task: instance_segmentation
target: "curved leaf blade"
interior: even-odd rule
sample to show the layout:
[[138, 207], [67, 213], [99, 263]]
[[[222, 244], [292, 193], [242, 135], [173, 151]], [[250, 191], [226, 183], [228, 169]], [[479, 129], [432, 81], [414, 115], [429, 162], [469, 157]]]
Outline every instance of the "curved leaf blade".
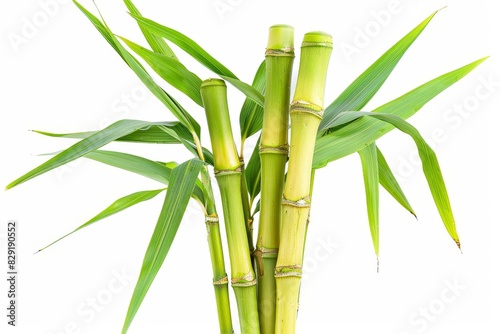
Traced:
[[192, 192], [198, 179], [198, 175], [204, 164], [201, 160], [196, 159], [192, 159], [180, 165], [173, 169], [171, 179], [171, 185], [167, 191], [163, 206], [144, 258], [141, 271], [131, 299], [121, 334], [125, 334], [130, 326], [155, 277], [162, 265], [168, 253], [181, 222]]
[[[150, 45], [153, 51], [164, 55], [168, 57], [173, 59], [178, 60], [173, 51], [164, 40], [164, 39], [157, 36], [153, 34], [139, 25], [139, 27], [149, 45]], [[128, 9], [132, 14], [138, 15], [142, 15], [134, 4], [131, 0], [123, 0]]]
[[200, 106], [203, 106], [200, 90], [202, 80], [197, 75], [190, 71], [180, 62], [167, 56], [149, 50], [123, 37], [119, 37], [123, 42], [138, 55], [147, 62], [152, 69], [163, 79], [168, 83], [183, 93]]
[[197, 133], [199, 136], [200, 126], [188, 112], [171, 96], [158, 85], [144, 68], [121, 44], [106, 24], [102, 22], [75, 0], [72, 0], [75, 4], [84, 14], [101, 34], [122, 58], [144, 84], [172, 113], [178, 120], [188, 128], [190, 132]]
[[377, 258], [379, 257], [379, 176], [377, 156], [377, 151], [375, 143], [371, 143], [367, 148], [360, 151], [359, 154], [362, 165], [363, 177], [365, 186], [366, 204], [370, 231], [374, 248]]
[[448, 195], [444, 181], [438, 161], [434, 151], [425, 141], [416, 128], [397, 115], [371, 112], [348, 112], [351, 114], [356, 114], [360, 117], [369, 116], [386, 122], [412, 137], [417, 147], [422, 163], [422, 168], [430, 190], [438, 211], [447, 231], [460, 249], [460, 241], [456, 229], [456, 225]]
[[228, 76], [222, 75], [220, 75], [223, 79], [230, 83], [241, 92], [247, 96], [250, 99], [262, 107], [264, 106], [264, 97], [258, 90], [244, 82], [234, 78]]
[[147, 201], [154, 198], [160, 193], [167, 188], [162, 189], [137, 192], [123, 197], [117, 200], [105, 209], [95, 216], [77, 228], [54, 241], [39, 250], [37, 253], [42, 251], [74, 233], [99, 221], [103, 219], [118, 213], [126, 209], [142, 202]]
[[250, 203], [252, 206], [261, 189], [261, 164], [259, 152], [260, 138], [259, 139], [253, 150], [250, 160], [246, 166], [244, 175], [246, 179], [247, 187], [250, 198]]
[[[251, 99], [250, 98], [246, 98], [241, 110], [239, 120], [240, 125], [241, 139], [244, 140], [254, 134], [262, 128], [263, 116], [263, 107]], [[253, 80], [252, 85], [260, 94], [264, 94], [266, 85], [266, 63], [267, 62], [263, 61], [257, 70]]]
[[377, 146], [377, 156], [379, 175], [379, 181], [380, 183], [396, 201], [413, 215], [417, 217], [414, 211], [401, 188], [388, 164], [385, 158], [379, 148]]
[[90, 136], [78, 142], [32, 170], [21, 176], [9, 184], [5, 189], [9, 189], [24, 182], [83, 156], [119, 138], [129, 134], [152, 124], [150, 122], [135, 120], [121, 120]]
[[426, 27], [438, 11], [436, 11], [428, 17], [388, 50], [346, 88], [325, 110], [322, 121], [317, 132], [320, 133], [327, 129], [331, 128], [333, 119], [341, 112], [350, 110], [359, 111], [367, 104], [381, 87], [392, 72], [405, 53]]
[[[393, 126], [368, 118], [358, 119], [349, 112], [341, 112], [335, 119], [333, 126], [337, 126], [352, 122], [316, 140], [313, 162], [313, 169], [321, 168], [325, 166], [330, 162], [348, 155], [359, 151], [379, 138], [386, 133], [393, 129]], [[487, 58], [483, 58], [469, 64], [440, 76], [389, 102], [375, 109], [373, 113], [383, 113], [396, 115], [404, 119], [408, 118], [414, 114], [433, 98], [459, 80], [483, 62]]]

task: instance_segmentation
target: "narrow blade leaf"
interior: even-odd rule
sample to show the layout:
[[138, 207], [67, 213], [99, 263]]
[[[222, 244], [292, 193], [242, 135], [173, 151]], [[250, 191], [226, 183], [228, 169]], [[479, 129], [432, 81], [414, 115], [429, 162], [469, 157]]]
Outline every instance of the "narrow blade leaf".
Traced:
[[[241, 110], [239, 119], [241, 136], [242, 140], [244, 140], [254, 134], [262, 128], [263, 116], [263, 107], [251, 99], [250, 98], [246, 98]], [[266, 85], [266, 64], [264, 60], [259, 67], [255, 75], [252, 85], [260, 94], [264, 94]]]
[[[164, 55], [170, 58], [177, 60], [177, 58], [172, 50], [164, 40], [164, 39], [160, 37], [153, 34], [139, 25], [139, 29], [140, 28], [146, 40], [151, 47], [153, 51]], [[142, 15], [134, 4], [131, 0], [124, 0], [124, 2], [131, 14], [142, 16]]]
[[199, 136], [200, 129], [199, 125], [184, 108], [181, 107], [179, 103], [159, 86], [154, 81], [141, 64], [125, 49], [107, 26], [75, 0], [73, 1], [77, 6], [92, 23], [101, 34], [122, 58], [149, 90], [169, 109], [176, 118], [188, 128], [190, 132], [197, 133]]
[[377, 112], [349, 112], [349, 114], [356, 114], [360, 117], [368, 116], [386, 122], [412, 137], [417, 147], [422, 163], [422, 167], [433, 198], [444, 225], [448, 232], [460, 249], [460, 243], [456, 228], [455, 221], [445, 184], [437, 158], [434, 152], [431, 148], [425, 141], [418, 131], [410, 124], [400, 117], [396, 115]]
[[198, 76], [187, 69], [183, 64], [176, 60], [167, 56], [157, 53], [151, 51], [123, 37], [119, 38], [138, 55], [146, 61], [149, 65], [161, 78], [193, 100], [197, 105], [203, 106], [200, 90], [202, 80]]
[[320, 133], [327, 129], [332, 127], [332, 121], [340, 112], [350, 110], [359, 111], [366, 105], [381, 87], [398, 63], [408, 49], [419, 36], [438, 11], [436, 11], [427, 18], [389, 49], [343, 91], [336, 99], [336, 100], [325, 109], [322, 121], [320, 124], [318, 131]]
[[260, 192], [261, 188], [261, 164], [259, 152], [260, 136], [257, 143], [255, 146], [250, 159], [245, 169], [245, 176], [247, 184], [247, 188], [249, 193], [250, 199], [250, 203], [253, 204], [255, 199]]
[[377, 156], [379, 175], [379, 181], [382, 186], [387, 190], [390, 195], [416, 218], [417, 217], [414, 211], [401, 188], [388, 164], [385, 158], [379, 148], [377, 146]]
[[371, 143], [367, 148], [360, 151], [359, 155], [361, 159], [365, 189], [368, 218], [371, 235], [374, 248], [377, 258], [379, 255], [379, 177], [377, 157], [377, 151], [375, 143]]
[[[332, 124], [334, 127], [345, 123], [352, 122], [316, 140], [315, 151], [313, 161], [313, 167], [317, 169], [326, 166], [327, 163], [359, 151], [379, 138], [394, 128], [392, 126], [368, 117], [358, 119], [349, 112], [343, 112], [337, 116]], [[404, 119], [408, 118], [414, 114], [433, 98], [450, 86], [462, 78], [485, 60], [487, 58], [483, 58], [478, 60], [453, 71], [446, 73], [383, 105], [374, 110], [374, 113], [383, 113], [396, 115]]]
[[23, 175], [7, 185], [6, 189], [9, 189], [17, 185], [65, 164], [83, 156], [119, 138], [143, 128], [151, 125], [150, 122], [135, 120], [121, 120], [90, 136], [78, 142], [67, 149], [61, 152], [41, 165]]
[[149, 200], [157, 196], [161, 192], [165, 190], [166, 188], [162, 189], [137, 192], [126, 196], [119, 199], [114, 202], [104, 210], [71, 232], [59, 238], [53, 242], [46, 246], [42, 248], [37, 252], [39, 252], [49, 247], [72, 234], [101, 220], [107, 217], [111, 216], [139, 203]]
[[130, 326], [132, 321], [164, 261], [168, 253], [181, 222], [192, 192], [198, 179], [198, 175], [204, 164], [201, 160], [193, 159], [182, 164], [173, 169], [170, 181], [171, 185], [167, 191], [164, 204], [143, 261], [142, 268], [130, 302], [123, 328], [121, 333], [125, 334]]

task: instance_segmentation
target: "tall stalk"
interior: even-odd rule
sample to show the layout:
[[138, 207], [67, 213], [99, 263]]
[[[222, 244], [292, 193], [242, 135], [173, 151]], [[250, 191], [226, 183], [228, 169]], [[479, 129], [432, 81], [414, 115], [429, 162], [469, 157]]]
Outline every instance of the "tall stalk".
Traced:
[[291, 77], [294, 54], [294, 32], [292, 26], [282, 25], [275, 25], [270, 28], [266, 56], [266, 88], [262, 134], [259, 152], [261, 161], [261, 206], [259, 228], [256, 251], [256, 256], [258, 275], [258, 295], [261, 334], [274, 334], [276, 312], [276, 285], [274, 275], [279, 247], [279, 232], [281, 220], [281, 203], [283, 191], [285, 167], [288, 156], [288, 133]]
[[201, 86], [201, 93], [206, 113], [214, 157], [214, 168], [221, 195], [228, 243], [231, 267], [231, 283], [234, 290], [237, 303], [241, 330], [241, 334], [260, 334], [258, 313], [256, 277], [252, 265], [248, 241], [241, 194], [241, 172], [240, 163], [233, 137], [227, 104], [226, 87], [224, 81], [216, 79], [204, 80]]
[[298, 305], [307, 222], [309, 216], [312, 161], [318, 126], [322, 118], [324, 101], [323, 100], [327, 69], [332, 47], [332, 40], [330, 35], [320, 32], [306, 33], [302, 44], [300, 65], [296, 89], [290, 111], [291, 125], [290, 155], [288, 169], [288, 174], [284, 189], [282, 206], [283, 212], [280, 248], [275, 271], [277, 294], [276, 321], [275, 334], [295, 334], [295, 328]]

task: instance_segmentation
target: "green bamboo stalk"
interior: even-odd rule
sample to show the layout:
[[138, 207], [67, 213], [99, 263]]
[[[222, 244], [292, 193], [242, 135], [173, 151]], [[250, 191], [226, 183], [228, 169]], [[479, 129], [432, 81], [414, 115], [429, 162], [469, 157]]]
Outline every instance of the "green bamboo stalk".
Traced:
[[274, 334], [275, 329], [276, 305], [276, 282], [274, 276], [279, 247], [279, 234], [281, 219], [281, 203], [283, 191], [285, 167], [288, 156], [288, 133], [291, 77], [294, 55], [294, 32], [292, 26], [282, 25], [275, 25], [270, 28], [266, 56], [266, 86], [262, 136], [259, 150], [261, 162], [261, 209], [257, 245], [255, 255], [257, 263], [258, 277], [258, 295], [261, 334]]
[[251, 260], [243, 209], [241, 193], [241, 171], [239, 158], [234, 143], [227, 104], [226, 87], [224, 81], [216, 79], [204, 80], [201, 86], [201, 93], [206, 113], [214, 158], [215, 173], [220, 190], [223, 207], [231, 267], [231, 283], [234, 290], [237, 303], [241, 330], [241, 334], [260, 334], [257, 301], [257, 292], [256, 279]]
[[318, 127], [322, 118], [324, 101], [323, 100], [327, 69], [332, 47], [332, 41], [331, 36], [322, 32], [312, 32], [305, 35], [302, 45], [300, 63], [296, 89], [290, 111], [291, 125], [290, 155], [288, 169], [288, 174], [284, 189], [282, 227], [279, 253], [275, 272], [277, 295], [276, 320], [275, 334], [294, 334], [297, 315], [305, 239], [310, 206], [310, 195], [312, 163], [314, 148]]
[[219, 225], [219, 221], [213, 197], [213, 192], [207, 166], [202, 168], [201, 175], [202, 181], [207, 193], [212, 197], [207, 200], [206, 207], [205, 220], [208, 237], [208, 241], [213, 273], [213, 284], [215, 293], [219, 324], [221, 334], [234, 334], [230, 308], [228, 286], [228, 278], [225, 269], [225, 263], [224, 259]]

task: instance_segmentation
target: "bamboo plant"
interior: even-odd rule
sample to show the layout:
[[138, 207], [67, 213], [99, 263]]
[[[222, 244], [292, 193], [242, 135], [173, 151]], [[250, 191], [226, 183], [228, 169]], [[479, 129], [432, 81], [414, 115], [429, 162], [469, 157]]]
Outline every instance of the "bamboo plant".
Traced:
[[[36, 132], [47, 136], [78, 139], [74, 144], [7, 185], [9, 189], [74, 160], [83, 157], [153, 179], [162, 185], [159, 189], [140, 191], [122, 197], [85, 223], [41, 250], [82, 229], [132, 206], [163, 194], [164, 199], [122, 327], [122, 334], [127, 332], [172, 245], [189, 201], [194, 199], [204, 211], [220, 334], [234, 333], [233, 316], [237, 311], [231, 309], [228, 286], [230, 282], [236, 299], [240, 332], [246, 334], [294, 334], [315, 171], [333, 161], [355, 153], [360, 155], [365, 185], [369, 227], [376, 256], [379, 250], [379, 185], [385, 188], [394, 199], [413, 215], [414, 211], [376, 143], [379, 138], [393, 129], [406, 133], [415, 141], [430, 191], [447, 232], [459, 248], [460, 243], [449, 199], [436, 155], [415, 128], [406, 120], [437, 95], [461, 79], [487, 58], [480, 59], [441, 75], [370, 111], [363, 109], [381, 87], [408, 49], [424, 30], [436, 13], [432, 14], [384, 53], [333, 101], [325, 106], [324, 96], [329, 60], [333, 45], [331, 35], [321, 32], [305, 33], [301, 47], [297, 82], [291, 102], [292, 65], [294, 60], [294, 29], [286, 24], [270, 27], [264, 62], [260, 59], [252, 84], [245, 83], [192, 39], [173, 29], [144, 17], [130, 0], [123, 0], [132, 18], [139, 27], [147, 43], [146, 47], [114, 34], [102, 17], [96, 16], [77, 2], [73, 2], [142, 82], [171, 113], [174, 118], [156, 122], [123, 119], [99, 131], [60, 134], [41, 131]], [[194, 155], [189, 161], [164, 163], [122, 152], [103, 150], [103, 146], [116, 141], [159, 145], [166, 144], [178, 145]], [[239, 114], [241, 150], [238, 154], [230, 121], [231, 113], [227, 101], [226, 83], [231, 85], [247, 97]], [[211, 150], [204, 146], [208, 142], [201, 136], [200, 123], [206, 119], [197, 119], [174, 98], [175, 94], [184, 94], [205, 112]], [[218, 203], [211, 182], [212, 167], [220, 192], [232, 278], [227, 278], [223, 240], [219, 226]], [[176, 45], [214, 74], [214, 78], [203, 79], [186, 67], [170, 46]], [[245, 161], [243, 149], [246, 140], [261, 133], [249, 160]], [[170, 92], [151, 77], [148, 67], [176, 91]], [[257, 238], [254, 245], [253, 225], [259, 216]]]

